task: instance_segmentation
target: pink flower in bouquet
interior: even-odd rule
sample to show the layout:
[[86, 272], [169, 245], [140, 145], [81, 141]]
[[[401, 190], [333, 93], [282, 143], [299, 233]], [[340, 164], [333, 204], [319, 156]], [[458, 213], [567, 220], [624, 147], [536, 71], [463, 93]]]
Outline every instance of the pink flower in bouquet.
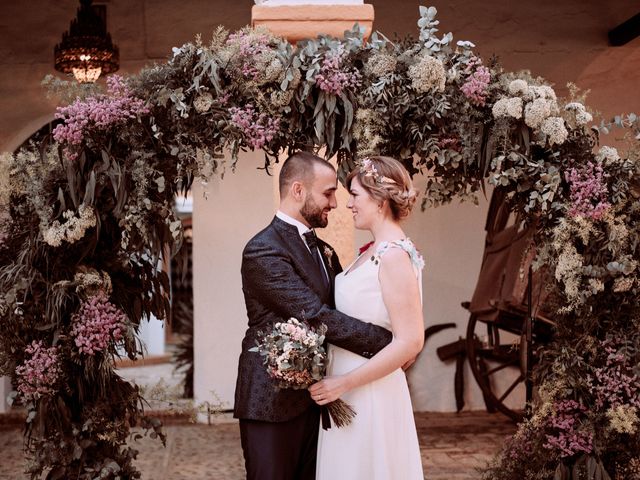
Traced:
[[106, 294], [100, 293], [91, 297], [82, 303], [79, 312], [73, 315], [72, 319], [74, 323], [71, 332], [76, 345], [81, 353], [92, 355], [106, 349], [112, 341], [116, 342], [122, 339], [125, 328], [126, 315], [107, 299]]
[[[315, 329], [293, 317], [284, 322], [277, 322], [269, 333], [261, 332], [255, 346], [248, 351], [259, 353], [262, 357], [268, 375], [274, 380], [277, 388], [305, 389], [323, 378], [325, 367], [326, 352], [323, 346], [327, 327], [323, 325]], [[348, 425], [356, 414], [354, 410], [342, 400], [338, 399], [326, 405], [329, 415], [337, 427]], [[328, 428], [325, 423], [323, 419], [323, 428]]]
[[264, 113], [258, 113], [252, 104], [247, 104], [244, 108], [236, 107], [231, 107], [229, 111], [231, 115], [231, 123], [243, 132], [250, 146], [254, 149], [260, 149], [273, 140], [279, 129], [280, 123], [280, 119], [271, 117]]
[[601, 163], [594, 164], [589, 162], [581, 168], [572, 168], [565, 173], [565, 177], [570, 186], [570, 196], [571, 206], [568, 213], [573, 216], [583, 216], [596, 220], [600, 219], [611, 206], [607, 199], [608, 190], [605, 181], [607, 176], [604, 171]]
[[554, 404], [555, 415], [551, 416], [548, 421], [547, 428], [553, 431], [546, 435], [546, 442], [543, 446], [549, 450], [555, 451], [563, 458], [570, 457], [579, 453], [589, 453], [593, 451], [593, 433], [580, 428], [580, 421], [584, 418], [585, 408], [577, 402], [573, 400], [563, 400]]
[[465, 96], [473, 105], [480, 106], [484, 106], [485, 104], [491, 77], [490, 70], [481, 64], [481, 60], [477, 58], [470, 62], [465, 71], [468, 76], [466, 82], [462, 85], [461, 90]]
[[[105, 130], [114, 125], [124, 123], [127, 119], [134, 118], [149, 111], [142, 99], [134, 97], [129, 87], [121, 76], [114, 75], [107, 78], [107, 94], [90, 97], [84, 100], [78, 99], [69, 106], [58, 107], [55, 117], [65, 121], [54, 129], [53, 136], [55, 140], [68, 146], [76, 146], [81, 144], [88, 129], [93, 128], [100, 130]], [[77, 155], [70, 151], [66, 151], [72, 158]]]
[[31, 356], [21, 365], [16, 368], [16, 373], [18, 381], [17, 389], [26, 399], [36, 399], [43, 395], [53, 394], [56, 391], [55, 386], [59, 379], [62, 372], [59, 363], [57, 347], [45, 348], [42, 341], [34, 341], [26, 347], [25, 353]]
[[344, 50], [344, 46], [340, 45], [337, 51], [328, 52], [323, 59], [319, 73], [317, 73], [315, 79], [316, 83], [322, 91], [336, 95], [340, 95], [345, 89], [352, 88], [360, 85], [361, 81], [361, 74], [355, 69], [348, 70], [343, 68], [342, 62], [346, 58], [347, 54]]
[[264, 358], [264, 363], [270, 376], [277, 381], [279, 388], [292, 388], [296, 389], [305, 388], [322, 378], [326, 353], [322, 344], [324, 340], [325, 326], [315, 329], [291, 317], [287, 322], [277, 322], [270, 333], [262, 333], [260, 341], [251, 351], [260, 353]]

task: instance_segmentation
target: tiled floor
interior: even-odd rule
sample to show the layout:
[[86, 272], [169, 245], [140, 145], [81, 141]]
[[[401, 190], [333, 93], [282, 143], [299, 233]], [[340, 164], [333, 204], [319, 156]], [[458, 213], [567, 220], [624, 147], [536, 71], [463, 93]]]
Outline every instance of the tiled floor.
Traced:
[[[159, 441], [146, 438], [131, 445], [140, 450], [137, 463], [144, 480], [244, 480], [244, 469], [237, 422], [227, 414], [220, 414], [213, 417], [211, 425], [185, 423], [168, 425], [166, 431], [168, 438], [166, 448], [162, 448]], [[514, 424], [499, 414], [490, 415], [484, 412], [463, 412], [462, 414], [444, 413], [416, 413], [416, 420], [426, 480], [474, 480], [479, 478], [478, 469], [483, 467], [499, 449], [505, 437], [515, 430]], [[159, 390], [161, 397], [165, 395], [175, 398], [181, 394], [182, 375], [174, 370], [171, 363], [162, 363], [158, 365], [142, 365], [118, 370], [121, 376], [140, 385], [147, 399], [153, 397], [155, 390]], [[11, 420], [12, 415], [0, 415], [0, 480], [20, 480], [29, 478], [23, 473], [25, 461], [22, 450], [22, 438], [21, 423]], [[151, 409], [167, 409], [167, 402], [151, 400]]]
[[[166, 429], [168, 436], [167, 448], [161, 448], [158, 440], [145, 439], [136, 444], [140, 452], [137, 464], [141, 470], [143, 479], [160, 480], [238, 480], [245, 478], [237, 422], [225, 416], [215, 418], [213, 425], [190, 424], [168, 425]], [[483, 412], [467, 412], [460, 414], [434, 413], [420, 413], [416, 415], [426, 480], [470, 480], [480, 478], [477, 469], [482, 467], [500, 447], [505, 437], [514, 430], [514, 426], [501, 415], [490, 415]], [[19, 426], [0, 430], [0, 479], [13, 480], [28, 478], [23, 472], [24, 460], [21, 449], [22, 437]]]

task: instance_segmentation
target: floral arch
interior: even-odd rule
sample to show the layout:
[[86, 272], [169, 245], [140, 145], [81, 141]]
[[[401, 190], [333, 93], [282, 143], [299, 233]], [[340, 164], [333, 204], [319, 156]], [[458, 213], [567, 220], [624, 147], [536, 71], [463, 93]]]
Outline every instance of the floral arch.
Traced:
[[[89, 92], [57, 111], [61, 122], [49, 141], [1, 158], [0, 201], [5, 218], [0, 235], [0, 373], [15, 376], [19, 396], [27, 407], [26, 444], [33, 457], [33, 477], [46, 470], [49, 478], [136, 478], [135, 451], [125, 445], [132, 425], [141, 424], [162, 437], [160, 422], [144, 417], [140, 392], [113, 372], [117, 345], [131, 358], [141, 355], [135, 332], [145, 317], [167, 318], [169, 284], [166, 274], [157, 268], [161, 254], [180, 248], [182, 226], [173, 213], [173, 198], [199, 181], [232, 169], [241, 149], [263, 149], [265, 169], [284, 151], [325, 147], [327, 157], [338, 155], [341, 176], [351, 169], [355, 157], [378, 152], [401, 159], [412, 174], [427, 175], [423, 207], [476, 198], [488, 182], [505, 190], [511, 210], [536, 221], [537, 263], [553, 272], [549, 288], [557, 322], [555, 340], [545, 347], [536, 373], [540, 396], [527, 420], [485, 473], [486, 479], [632, 478], [640, 472], [640, 323], [638, 258], [640, 246], [640, 124], [634, 114], [592, 127], [593, 119], [578, 91], [562, 101], [545, 81], [525, 73], [503, 72], [496, 62], [483, 63], [469, 42], [452, 43], [452, 34], [438, 36], [435, 8], [420, 8], [419, 39], [393, 42], [375, 32], [366, 44], [357, 26], [342, 39], [323, 37], [294, 46], [261, 30], [244, 29], [230, 34], [220, 27], [207, 45], [199, 39], [174, 50], [171, 59], [128, 78], [110, 77], [106, 93]], [[627, 128], [630, 148], [623, 157], [612, 147], [598, 147], [598, 133], [614, 126]]]

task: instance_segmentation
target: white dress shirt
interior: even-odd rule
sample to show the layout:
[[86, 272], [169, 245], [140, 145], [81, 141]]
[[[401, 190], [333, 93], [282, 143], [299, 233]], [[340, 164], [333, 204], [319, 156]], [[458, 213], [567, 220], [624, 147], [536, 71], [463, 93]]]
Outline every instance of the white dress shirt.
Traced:
[[[312, 255], [317, 255], [321, 252], [312, 252], [309, 248], [303, 235], [308, 232], [313, 230], [301, 222], [279, 210], [276, 213], [276, 217], [285, 222], [296, 227], [301, 238], [303, 242]], [[326, 267], [323, 260], [322, 264], [326, 278], [328, 279], [329, 277]]]

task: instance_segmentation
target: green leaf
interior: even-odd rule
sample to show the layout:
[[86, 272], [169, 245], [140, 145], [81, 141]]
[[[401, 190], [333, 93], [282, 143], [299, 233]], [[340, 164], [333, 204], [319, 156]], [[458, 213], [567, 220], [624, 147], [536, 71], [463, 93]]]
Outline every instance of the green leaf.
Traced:
[[80, 459], [82, 457], [83, 449], [79, 446], [81, 445], [75, 444], [73, 452], [72, 457], [75, 461], [76, 460]]
[[324, 126], [325, 120], [324, 115], [321, 110], [315, 119], [315, 124], [314, 128], [318, 146], [326, 143], [325, 140], [325, 130], [324, 132], [325, 124]]
[[321, 91], [318, 97], [318, 100], [314, 110], [313, 116], [316, 117], [321, 111], [324, 105], [325, 101], [325, 92]]
[[563, 463], [559, 463], [555, 471], [553, 480], [569, 480], [567, 476], [568, 472], [566, 467]]
[[327, 95], [325, 101], [327, 109], [328, 114], [330, 115], [334, 112], [336, 105], [336, 96], [334, 95]]
[[95, 197], [96, 180], [96, 176], [94, 171], [92, 171], [88, 182], [85, 188], [85, 194], [83, 200], [83, 204], [88, 205], [93, 205]]

